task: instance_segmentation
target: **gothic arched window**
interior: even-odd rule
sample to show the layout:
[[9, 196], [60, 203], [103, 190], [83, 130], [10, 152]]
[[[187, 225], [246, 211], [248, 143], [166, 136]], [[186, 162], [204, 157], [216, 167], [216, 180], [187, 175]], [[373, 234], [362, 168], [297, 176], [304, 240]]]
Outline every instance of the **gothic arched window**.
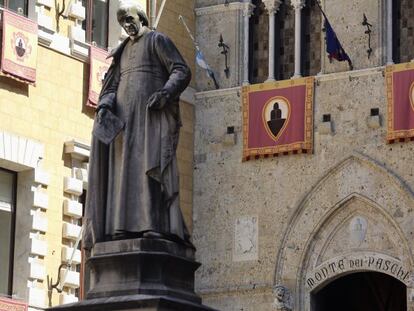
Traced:
[[414, 57], [414, 2], [411, 0], [394, 0], [393, 3], [393, 59], [394, 63], [399, 63], [410, 62]]
[[269, 33], [269, 17], [263, 2], [260, 0], [255, 0], [252, 2], [255, 7], [252, 15], [250, 19], [249, 48], [249, 79], [250, 83], [260, 83], [265, 81], [268, 76], [268, 55]]
[[321, 42], [322, 38], [321, 29], [322, 17], [321, 12], [316, 3], [317, 0], [307, 0], [305, 6], [302, 10], [302, 51], [301, 55], [302, 71], [302, 76], [312, 76], [318, 74], [321, 70]]
[[[314, 0], [306, 0], [304, 8], [301, 9], [301, 45], [300, 58], [295, 60], [295, 10], [291, 4], [291, 0], [283, 0], [276, 10], [275, 17], [274, 40], [275, 38], [274, 57], [273, 61], [274, 69], [274, 79], [279, 80], [291, 79], [295, 72], [295, 61], [300, 62], [300, 71], [302, 76], [315, 75], [320, 72], [321, 64], [321, 13]], [[269, 12], [266, 1], [257, 0], [253, 0], [254, 10], [250, 19], [249, 32], [249, 79], [250, 83], [261, 83], [265, 81], [269, 78], [269, 48]]]

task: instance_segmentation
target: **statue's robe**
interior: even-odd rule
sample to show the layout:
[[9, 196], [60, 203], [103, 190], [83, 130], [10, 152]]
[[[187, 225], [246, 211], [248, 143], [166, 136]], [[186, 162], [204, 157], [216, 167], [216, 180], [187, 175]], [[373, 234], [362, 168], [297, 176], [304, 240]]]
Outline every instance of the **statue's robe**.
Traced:
[[[113, 60], [106, 76], [100, 96], [99, 104], [105, 103], [125, 124], [125, 128], [110, 145], [105, 145], [96, 138], [92, 138], [86, 206], [84, 221], [85, 226], [83, 240], [83, 247], [89, 249], [97, 242], [104, 241], [110, 236], [125, 233], [138, 233], [152, 231], [178, 237], [184, 240], [189, 238], [179, 205], [179, 187], [176, 151], [181, 123], [178, 101], [180, 95], [190, 82], [191, 72], [172, 41], [164, 35], [146, 28], [143, 36], [134, 41], [128, 38], [116, 49], [111, 54]], [[166, 90], [172, 98], [162, 110], [151, 110], [147, 108], [147, 100], [155, 91]]]

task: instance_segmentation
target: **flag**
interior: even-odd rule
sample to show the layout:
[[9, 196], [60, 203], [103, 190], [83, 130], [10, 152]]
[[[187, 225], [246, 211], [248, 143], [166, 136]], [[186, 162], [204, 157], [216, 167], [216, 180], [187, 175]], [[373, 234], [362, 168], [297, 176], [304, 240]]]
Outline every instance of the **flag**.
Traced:
[[111, 63], [111, 59], [107, 59], [109, 54], [107, 51], [91, 45], [90, 50], [90, 67], [89, 86], [88, 99], [86, 105], [90, 107], [96, 108], [98, 102], [99, 96], [103, 83], [103, 81]]
[[1, 73], [28, 84], [35, 84], [36, 80], [38, 33], [38, 25], [31, 20], [7, 10], [3, 10], [3, 25], [1, 51]]
[[320, 6], [319, 2], [316, 0], [317, 5], [319, 8], [324, 18], [325, 39], [326, 45], [326, 51], [328, 55], [329, 60], [335, 59], [339, 61], [347, 61], [351, 71], [353, 68], [352, 61], [348, 55], [343, 48], [340, 42], [327, 17], [325, 13]]
[[211, 78], [213, 81], [215, 85], [216, 89], [219, 89], [219, 86], [215, 78], [214, 72], [212, 70], [206, 61], [203, 54], [200, 50], [198, 50], [196, 56], [196, 63], [202, 68], [206, 70], [207, 74], [207, 76]]
[[326, 44], [326, 51], [330, 60], [335, 59], [339, 61], [347, 61], [350, 63], [351, 61], [349, 57], [343, 48], [332, 27], [329, 22], [325, 17], [324, 25], [326, 33], [326, 38], [325, 36]]
[[195, 41], [195, 39], [187, 25], [182, 15], [179, 15], [179, 21], [181, 21], [186, 29], [187, 32], [195, 47], [197, 52], [196, 55], [196, 63], [202, 68], [206, 70], [207, 74], [207, 76], [211, 78], [213, 81], [216, 89], [219, 89], [219, 86], [215, 77], [214, 73], [207, 63], [202, 52], [201, 51], [199, 47]]

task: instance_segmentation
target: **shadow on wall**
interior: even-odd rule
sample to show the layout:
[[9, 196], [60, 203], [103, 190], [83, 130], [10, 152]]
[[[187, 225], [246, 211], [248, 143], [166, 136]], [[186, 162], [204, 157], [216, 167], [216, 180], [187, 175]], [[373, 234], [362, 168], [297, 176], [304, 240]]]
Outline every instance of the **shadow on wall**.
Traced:
[[11, 92], [28, 97], [29, 95], [29, 85], [25, 83], [12, 79], [6, 76], [0, 76], [0, 83], [1, 89], [5, 89]]

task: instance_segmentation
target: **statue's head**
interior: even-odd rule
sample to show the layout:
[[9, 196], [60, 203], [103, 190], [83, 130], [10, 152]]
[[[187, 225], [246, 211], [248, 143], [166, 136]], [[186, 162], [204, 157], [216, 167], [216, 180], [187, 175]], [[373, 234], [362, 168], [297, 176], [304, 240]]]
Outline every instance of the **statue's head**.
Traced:
[[282, 286], [278, 285], [273, 288], [273, 292], [275, 296], [278, 301], [284, 301], [285, 296], [286, 292], [286, 290], [284, 286]]
[[138, 37], [142, 30], [142, 26], [149, 26], [148, 18], [145, 12], [141, 6], [131, 1], [121, 1], [120, 6], [117, 12], [117, 19], [119, 23], [130, 37]]

